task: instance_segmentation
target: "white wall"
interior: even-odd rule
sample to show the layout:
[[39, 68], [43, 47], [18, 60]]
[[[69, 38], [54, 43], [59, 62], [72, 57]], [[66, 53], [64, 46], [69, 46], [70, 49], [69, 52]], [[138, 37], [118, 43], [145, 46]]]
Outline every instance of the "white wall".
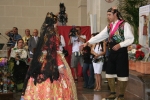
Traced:
[[108, 23], [107, 22], [107, 11], [110, 7], [117, 6], [118, 0], [115, 0], [111, 3], [109, 3], [104, 0], [87, 0], [87, 24], [90, 25], [90, 21], [89, 14], [97, 14], [97, 32], [101, 31]]
[[[90, 20], [89, 15], [92, 14], [97, 14], [97, 31], [101, 31], [107, 24], [107, 13], [106, 13], [108, 9], [109, 8], [113, 6], [117, 5], [118, 0], [114, 0], [114, 2], [110, 3], [108, 3], [104, 0], [0, 0], [0, 33], [7, 37], [4, 33], [8, 30], [12, 29], [13, 25], [14, 26], [18, 27], [19, 31], [19, 34], [24, 35], [24, 30], [27, 28], [29, 28], [32, 34], [33, 29], [38, 28], [36, 29], [40, 29], [42, 23], [43, 23], [45, 16], [47, 12], [51, 12], [55, 13], [59, 12], [59, 3], [62, 2], [65, 4], [66, 8], [66, 12], [68, 15], [68, 21], [67, 25], [78, 25], [83, 26], [90, 25]], [[5, 42], [7, 42], [8, 41], [1, 36], [0, 37], [0, 43]]]
[[[79, 20], [78, 11], [78, 0], [0, 0], [0, 33], [7, 37], [4, 33], [8, 30], [12, 29], [13, 26], [18, 27], [19, 31], [18, 33], [22, 35], [22, 36], [24, 35], [24, 31], [26, 28], [30, 29], [30, 30], [32, 34], [33, 29], [38, 28], [36, 29], [40, 29], [41, 26], [43, 22], [47, 12], [52, 12], [56, 14], [58, 11], [59, 13], [59, 6], [60, 2], [63, 2], [65, 4], [66, 8], [66, 12], [68, 15], [68, 21], [67, 25], [80, 25], [78, 21]], [[7, 42], [8, 41], [1, 36], [0, 37], [0, 43], [5, 42]]]

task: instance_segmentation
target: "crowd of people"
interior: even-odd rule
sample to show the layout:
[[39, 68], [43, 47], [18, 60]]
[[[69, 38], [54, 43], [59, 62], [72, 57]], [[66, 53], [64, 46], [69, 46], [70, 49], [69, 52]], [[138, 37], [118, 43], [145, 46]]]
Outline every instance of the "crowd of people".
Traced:
[[[111, 93], [109, 97], [106, 98], [106, 100], [113, 100], [117, 97], [117, 100], [124, 100], [124, 94], [128, 79], [129, 74], [128, 61], [127, 46], [133, 43], [134, 37], [133, 37], [130, 25], [124, 21], [120, 13], [117, 8], [112, 8], [108, 9], [107, 13], [107, 17], [110, 22], [100, 33], [92, 33], [90, 40], [86, 41], [86, 35], [82, 35], [81, 31], [81, 27], [75, 27], [74, 33], [70, 32], [69, 37], [68, 45], [72, 45], [71, 63], [69, 68], [68, 62], [65, 59], [63, 53], [64, 47], [66, 46], [63, 35], [59, 35], [57, 25], [66, 25], [67, 21], [67, 15], [65, 12], [65, 8], [63, 4], [60, 4], [61, 10], [57, 15], [47, 12], [45, 20], [40, 31], [40, 38], [37, 29], [33, 30], [32, 36], [29, 29], [25, 29], [25, 36], [21, 37], [18, 33], [18, 28], [14, 26], [12, 30], [6, 32], [6, 35], [9, 36], [10, 47], [10, 51], [8, 53], [10, 58], [9, 63], [9, 70], [16, 85], [17, 90], [22, 92], [22, 97], [25, 100], [33, 100], [38, 99], [45, 100], [49, 99], [56, 100], [60, 99], [65, 100], [77, 100], [77, 95], [76, 91], [75, 82], [78, 82], [77, 70], [78, 62], [81, 65], [83, 74], [84, 83], [83, 88], [93, 89], [95, 91], [100, 91], [102, 84], [102, 75], [101, 77], [102, 70], [106, 70], [106, 78], [107, 78]], [[115, 78], [117, 78], [120, 91], [119, 96], [116, 96], [115, 87]], [[74, 69], [73, 70], [74, 76], [73, 78], [70, 68]], [[28, 58], [30, 58], [30, 62], [29, 64]]]

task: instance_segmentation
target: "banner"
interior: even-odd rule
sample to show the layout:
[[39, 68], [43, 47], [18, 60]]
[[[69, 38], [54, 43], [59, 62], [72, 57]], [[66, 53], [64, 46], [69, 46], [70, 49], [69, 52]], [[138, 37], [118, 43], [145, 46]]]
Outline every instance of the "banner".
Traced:
[[141, 45], [146, 47], [150, 47], [150, 32], [149, 34], [150, 30], [150, 25], [149, 27], [150, 23], [150, 5], [145, 5], [147, 6], [143, 6], [139, 8], [139, 44], [141, 44]]

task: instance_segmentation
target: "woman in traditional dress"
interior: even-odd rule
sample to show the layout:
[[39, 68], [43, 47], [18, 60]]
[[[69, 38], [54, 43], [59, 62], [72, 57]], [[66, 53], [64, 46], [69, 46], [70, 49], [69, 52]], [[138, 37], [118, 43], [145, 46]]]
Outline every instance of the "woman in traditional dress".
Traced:
[[17, 46], [11, 49], [11, 51], [10, 60], [8, 61], [9, 71], [12, 77], [12, 81], [15, 83], [17, 90], [17, 91], [21, 91], [22, 89], [24, 80], [28, 69], [28, 65], [26, 64], [27, 56], [27, 51], [22, 47], [24, 47], [24, 43], [23, 39], [19, 39], [17, 42]]
[[51, 13], [48, 12], [46, 16], [45, 20], [41, 28], [41, 33], [39, 42], [38, 42], [36, 50], [30, 67], [27, 73], [22, 94], [22, 98], [25, 100], [77, 100], [77, 97], [75, 85], [70, 69], [63, 55], [59, 50], [59, 42], [60, 44], [59, 38], [57, 38], [55, 33], [53, 24], [55, 24], [57, 20], [56, 21], [57, 17]]

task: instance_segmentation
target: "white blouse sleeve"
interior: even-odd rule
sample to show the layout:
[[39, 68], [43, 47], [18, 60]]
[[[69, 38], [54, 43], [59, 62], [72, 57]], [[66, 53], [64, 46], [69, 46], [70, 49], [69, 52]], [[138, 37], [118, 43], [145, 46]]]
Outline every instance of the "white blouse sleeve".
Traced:
[[131, 28], [130, 24], [127, 23], [127, 21], [124, 25], [124, 34], [125, 40], [122, 42], [120, 44], [121, 47], [126, 47], [133, 43], [134, 39], [134, 38]]
[[97, 43], [102, 41], [109, 37], [109, 35], [107, 29], [107, 25], [100, 33], [90, 39], [88, 42], [91, 44]]
[[12, 48], [11, 51], [10, 57], [15, 58], [16, 56], [16, 54], [14, 48]]
[[60, 36], [61, 40], [62, 47], [65, 47], [65, 41], [63, 36], [62, 35]]
[[27, 51], [25, 50], [23, 50], [21, 56], [19, 57], [23, 59], [27, 58]]

